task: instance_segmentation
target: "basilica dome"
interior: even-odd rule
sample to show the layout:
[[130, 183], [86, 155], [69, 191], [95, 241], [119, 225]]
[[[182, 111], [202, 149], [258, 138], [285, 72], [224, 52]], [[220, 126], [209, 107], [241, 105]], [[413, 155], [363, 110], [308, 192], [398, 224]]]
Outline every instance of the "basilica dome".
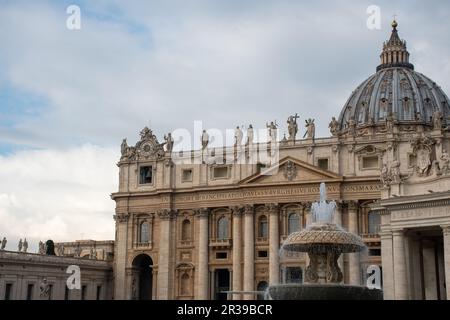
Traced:
[[397, 24], [394, 20], [392, 24], [393, 29], [390, 39], [383, 44], [383, 51], [380, 57], [382, 62], [377, 68], [377, 72], [366, 80], [354, 90], [344, 107], [339, 117], [339, 129], [343, 130], [347, 128], [349, 121], [353, 120], [352, 122], [359, 126], [384, 124], [387, 116], [391, 116], [398, 124], [419, 124], [432, 125], [432, 118], [434, 113], [441, 112], [443, 125], [450, 125], [450, 101], [441, 88], [433, 81], [421, 73], [414, 71], [414, 67], [409, 61], [409, 54], [405, 42], [398, 37]]

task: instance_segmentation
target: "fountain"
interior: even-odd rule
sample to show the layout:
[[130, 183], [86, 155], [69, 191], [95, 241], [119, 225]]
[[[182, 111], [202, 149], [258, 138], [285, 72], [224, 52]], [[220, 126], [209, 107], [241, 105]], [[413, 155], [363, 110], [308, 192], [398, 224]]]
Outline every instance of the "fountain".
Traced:
[[305, 284], [281, 284], [269, 286], [268, 291], [271, 298], [277, 300], [382, 300], [382, 291], [377, 289], [370, 289], [364, 286], [347, 285], [342, 284], [343, 275], [338, 264], [338, 259], [342, 253], [356, 253], [365, 249], [365, 245], [360, 237], [344, 230], [332, 222], [336, 205], [334, 201], [326, 202], [326, 184], [320, 183], [320, 201], [313, 203], [311, 209], [312, 223], [302, 230], [291, 234], [284, 242], [282, 249], [288, 252], [306, 252], [309, 257], [309, 264], [305, 270]]

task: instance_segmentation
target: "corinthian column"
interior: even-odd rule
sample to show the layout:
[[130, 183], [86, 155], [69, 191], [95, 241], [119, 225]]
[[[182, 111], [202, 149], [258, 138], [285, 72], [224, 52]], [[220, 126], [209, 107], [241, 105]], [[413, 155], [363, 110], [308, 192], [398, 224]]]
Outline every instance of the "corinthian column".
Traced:
[[445, 278], [446, 288], [446, 292], [447, 300], [450, 300], [450, 226], [444, 226], [442, 227], [443, 231], [444, 249], [444, 250]]
[[408, 300], [408, 288], [406, 262], [405, 243], [404, 230], [393, 230], [393, 249], [394, 271], [394, 290], [395, 300]]
[[170, 210], [160, 210], [158, 214], [160, 221], [160, 232], [159, 247], [158, 270], [158, 275], [157, 279], [158, 283], [158, 300], [169, 300], [169, 292], [170, 260], [171, 253], [170, 248], [171, 243], [170, 238], [170, 227], [171, 221], [175, 214], [175, 212]]
[[[254, 291], [254, 210], [253, 206], [246, 205], [244, 209], [245, 218], [244, 245], [244, 291]], [[245, 294], [243, 299], [250, 300], [254, 298], [254, 294]]]
[[197, 285], [197, 300], [207, 300], [208, 298], [209, 279], [208, 254], [208, 223], [209, 209], [200, 209], [195, 211], [195, 215], [199, 218], [199, 235], [198, 258], [198, 266], [196, 275], [198, 280]]
[[[348, 253], [349, 261], [349, 280], [350, 284], [355, 285], [361, 285], [360, 272], [360, 260], [359, 253]], [[358, 229], [358, 207], [356, 202], [350, 201], [348, 205], [348, 231], [357, 235], [359, 234]]]
[[[233, 263], [233, 272], [232, 291], [242, 291], [242, 214], [243, 208], [237, 207], [232, 207], [231, 209], [233, 216]], [[241, 300], [241, 294], [235, 294], [232, 296], [233, 300]]]
[[115, 257], [114, 262], [115, 266], [114, 270], [115, 276], [115, 299], [121, 300], [127, 298], [125, 297], [126, 287], [126, 276], [125, 272], [126, 268], [126, 262], [127, 242], [128, 234], [127, 229], [129, 214], [120, 213], [115, 215], [117, 235], [115, 241]]
[[269, 216], [269, 284], [271, 285], [279, 283], [279, 245], [280, 241], [279, 232], [279, 225], [278, 204], [266, 204], [266, 211]]
[[[334, 215], [334, 221], [333, 221], [337, 226], [342, 227], [342, 202], [336, 201], [336, 207]], [[344, 265], [344, 257], [342, 253], [338, 260], [338, 262], [339, 268], [340, 268], [343, 275], [345, 274]]]

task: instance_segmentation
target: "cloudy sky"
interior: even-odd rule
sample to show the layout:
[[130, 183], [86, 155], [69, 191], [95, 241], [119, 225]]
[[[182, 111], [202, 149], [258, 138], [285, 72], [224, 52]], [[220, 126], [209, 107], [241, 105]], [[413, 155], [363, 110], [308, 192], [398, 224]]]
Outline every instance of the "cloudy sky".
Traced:
[[[181, 127], [192, 131], [196, 120], [202, 121], [203, 127], [223, 130], [252, 123], [255, 128], [264, 128], [266, 121], [277, 120], [283, 133], [287, 116], [298, 112], [302, 124], [307, 117], [315, 118], [319, 136], [326, 136], [328, 123], [332, 116], [336, 116], [354, 88], [376, 70], [383, 41], [389, 38], [392, 15], [398, 14], [400, 36], [407, 40], [412, 61], [418, 70], [433, 79], [450, 94], [450, 3], [446, 1], [332, 1], [270, 1], [256, 0], [154, 1], [106, 0], [86, 1], [0, 0], [0, 236], [9, 238], [8, 249], [16, 250], [18, 238], [27, 237], [33, 248], [38, 240], [114, 239], [114, 203], [108, 195], [117, 190], [118, 171], [116, 164], [119, 157], [121, 139], [125, 137], [134, 145], [143, 126], [150, 126], [161, 140], [164, 133]], [[66, 8], [73, 3], [81, 8], [81, 30], [68, 30]], [[367, 29], [367, 7], [377, 4], [381, 10], [381, 30]]]

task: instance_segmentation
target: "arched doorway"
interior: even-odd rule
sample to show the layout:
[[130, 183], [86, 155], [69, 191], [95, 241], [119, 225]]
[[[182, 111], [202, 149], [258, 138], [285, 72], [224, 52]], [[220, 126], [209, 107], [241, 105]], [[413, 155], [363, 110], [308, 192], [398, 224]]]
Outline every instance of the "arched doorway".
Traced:
[[152, 300], [152, 293], [153, 279], [152, 272], [153, 262], [151, 257], [145, 254], [141, 254], [136, 256], [132, 264], [134, 270], [135, 270], [131, 284], [131, 291], [132, 299], [147, 300]]
[[[257, 291], [261, 292], [265, 292], [268, 286], [268, 283], [266, 281], [262, 281], [258, 283], [257, 287]], [[257, 300], [264, 300], [265, 293], [258, 293], [257, 298]]]

